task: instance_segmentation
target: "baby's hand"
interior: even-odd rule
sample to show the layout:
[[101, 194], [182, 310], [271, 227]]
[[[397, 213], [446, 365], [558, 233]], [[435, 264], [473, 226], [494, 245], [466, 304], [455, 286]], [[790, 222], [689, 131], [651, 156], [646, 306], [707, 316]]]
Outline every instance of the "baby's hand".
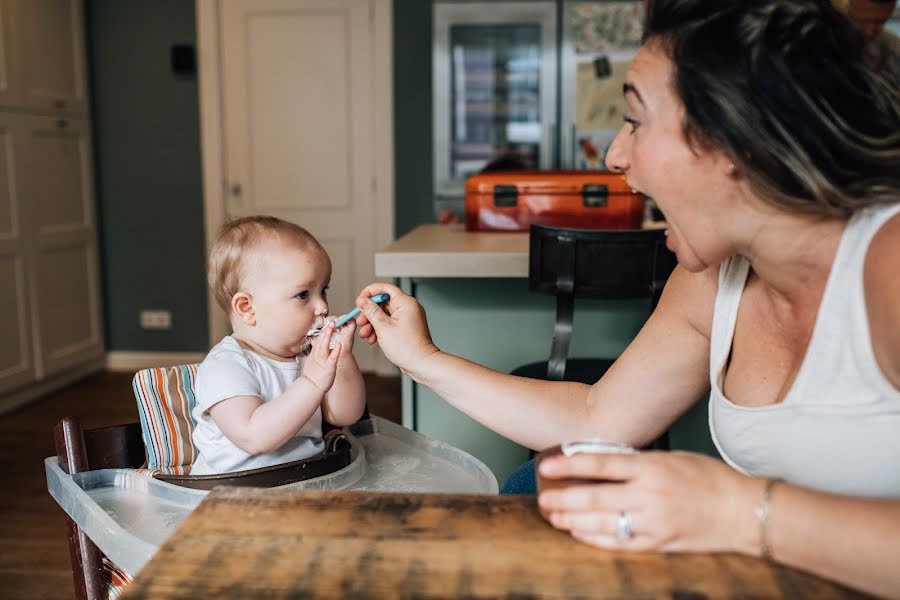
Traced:
[[356, 324], [354, 320], [350, 320], [337, 331], [337, 335], [334, 343], [340, 343], [341, 349], [340, 358], [347, 358], [352, 356], [352, 352], [354, 340], [354, 334], [356, 330]]
[[328, 322], [320, 335], [316, 337], [312, 345], [312, 349], [303, 366], [301, 376], [308, 379], [323, 392], [327, 392], [333, 384], [335, 378], [338, 359], [342, 352], [343, 343], [338, 340], [334, 348], [330, 348], [334, 326], [334, 322]]

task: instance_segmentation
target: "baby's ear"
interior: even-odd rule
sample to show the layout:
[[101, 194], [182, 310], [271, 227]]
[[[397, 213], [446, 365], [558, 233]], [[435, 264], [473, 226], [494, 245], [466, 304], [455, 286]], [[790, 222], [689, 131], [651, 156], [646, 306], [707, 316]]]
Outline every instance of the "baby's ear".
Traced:
[[255, 325], [255, 314], [252, 303], [252, 297], [245, 292], [238, 292], [231, 298], [231, 306], [233, 314], [239, 319], [248, 325], [252, 326]]

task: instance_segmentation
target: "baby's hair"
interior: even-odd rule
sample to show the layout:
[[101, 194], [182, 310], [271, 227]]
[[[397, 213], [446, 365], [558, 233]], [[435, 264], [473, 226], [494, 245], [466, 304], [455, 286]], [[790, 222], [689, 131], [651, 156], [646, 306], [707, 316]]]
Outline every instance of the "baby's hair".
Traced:
[[258, 215], [234, 219], [224, 225], [221, 229], [210, 251], [208, 263], [208, 281], [217, 302], [226, 314], [230, 314], [231, 299], [241, 288], [246, 272], [247, 264], [254, 255], [254, 250], [260, 246], [262, 242], [273, 239], [286, 246], [304, 250], [315, 250], [327, 255], [324, 249], [314, 236], [301, 226], [272, 216]]

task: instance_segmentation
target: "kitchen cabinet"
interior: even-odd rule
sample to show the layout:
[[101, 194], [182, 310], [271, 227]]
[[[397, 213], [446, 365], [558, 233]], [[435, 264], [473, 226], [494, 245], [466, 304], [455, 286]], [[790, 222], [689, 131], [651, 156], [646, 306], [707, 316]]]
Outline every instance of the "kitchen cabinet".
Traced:
[[101, 307], [89, 119], [87, 114], [86, 85], [81, 2], [70, 0], [0, 0], [3, 57], [0, 61], [0, 269], [0, 300], [7, 309], [0, 317], [0, 334], [6, 342], [0, 350], [0, 411], [63, 384], [81, 374], [100, 368], [103, 362]]

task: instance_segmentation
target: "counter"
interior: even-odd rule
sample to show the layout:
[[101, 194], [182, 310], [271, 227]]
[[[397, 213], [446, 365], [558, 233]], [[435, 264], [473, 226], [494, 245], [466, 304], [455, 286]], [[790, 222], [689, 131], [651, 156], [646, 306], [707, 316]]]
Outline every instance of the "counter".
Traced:
[[[528, 260], [528, 233], [467, 232], [462, 225], [422, 225], [384, 248], [375, 256], [375, 271], [378, 278], [397, 278], [403, 291], [416, 297], [426, 310], [433, 341], [442, 349], [504, 373], [531, 362], [548, 359], [555, 315], [555, 298], [530, 292], [527, 286]], [[430, 390], [402, 377], [403, 425], [467, 451], [486, 463], [501, 483], [514, 468], [529, 458], [528, 450], [490, 431], [453, 408]], [[637, 333], [649, 314], [649, 302], [642, 300], [615, 301], [577, 300], [570, 357], [617, 357]], [[672, 446], [715, 454], [706, 424], [706, 403], [701, 403], [671, 430]]]

